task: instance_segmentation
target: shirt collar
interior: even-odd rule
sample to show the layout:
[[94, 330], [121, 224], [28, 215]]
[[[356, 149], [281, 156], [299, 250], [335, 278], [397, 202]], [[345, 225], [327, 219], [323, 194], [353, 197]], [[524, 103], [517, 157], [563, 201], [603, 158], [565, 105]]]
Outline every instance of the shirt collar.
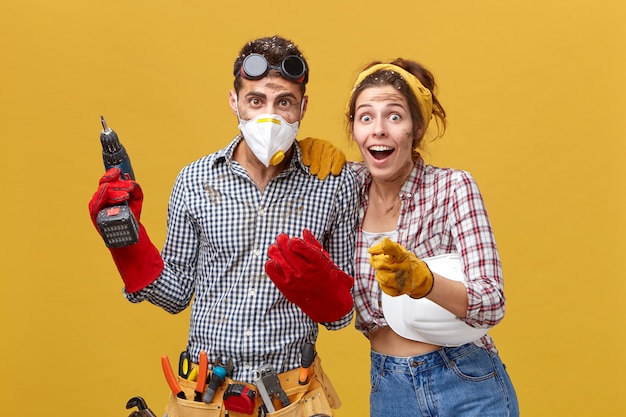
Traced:
[[224, 162], [230, 163], [233, 158], [234, 151], [237, 145], [243, 140], [243, 135], [239, 134], [225, 147], [218, 150], [215, 155], [214, 164]]

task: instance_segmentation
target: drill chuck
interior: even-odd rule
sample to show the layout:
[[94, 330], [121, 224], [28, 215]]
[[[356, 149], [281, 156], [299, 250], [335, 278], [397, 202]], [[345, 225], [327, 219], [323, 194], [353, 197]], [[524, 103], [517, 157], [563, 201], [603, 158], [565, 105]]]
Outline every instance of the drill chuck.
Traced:
[[118, 167], [121, 169], [122, 173], [128, 175], [130, 179], [134, 179], [134, 175], [130, 160], [125, 148], [121, 143], [116, 132], [108, 127], [103, 116], [100, 116], [103, 129], [100, 135], [100, 139], [102, 146], [102, 154], [105, 171], [113, 167]]

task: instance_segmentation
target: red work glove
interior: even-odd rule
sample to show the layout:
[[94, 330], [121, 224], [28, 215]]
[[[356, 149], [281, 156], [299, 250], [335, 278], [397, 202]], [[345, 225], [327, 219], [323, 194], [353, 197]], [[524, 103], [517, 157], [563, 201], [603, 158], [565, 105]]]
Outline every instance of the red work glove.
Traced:
[[122, 204], [127, 202], [139, 225], [139, 239], [137, 243], [129, 246], [109, 249], [119, 272], [125, 284], [126, 291], [130, 293], [136, 292], [144, 288], [156, 279], [162, 272], [164, 265], [159, 252], [150, 240], [144, 227], [140, 222], [140, 217], [143, 199], [143, 193], [139, 185], [133, 180], [120, 179], [121, 170], [117, 168], [110, 168], [100, 180], [98, 189], [88, 204], [92, 222], [100, 234], [96, 221], [97, 215], [103, 208]]
[[288, 300], [297, 305], [315, 322], [329, 323], [338, 320], [350, 312], [353, 306], [351, 291], [353, 284], [353, 278], [340, 269], [330, 258], [328, 254], [308, 229], [304, 229], [303, 238], [290, 238], [284, 234], [279, 235], [275, 244], [271, 245], [268, 250], [269, 259], [264, 266], [269, 277]]

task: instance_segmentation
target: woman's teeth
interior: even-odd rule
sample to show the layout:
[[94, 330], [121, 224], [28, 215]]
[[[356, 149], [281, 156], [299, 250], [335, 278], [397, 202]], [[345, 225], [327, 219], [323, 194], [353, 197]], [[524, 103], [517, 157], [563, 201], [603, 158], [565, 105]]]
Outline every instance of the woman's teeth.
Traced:
[[390, 155], [394, 150], [395, 149], [387, 146], [379, 145], [374, 145], [376, 146], [372, 146], [368, 149], [373, 158], [378, 159], [383, 159]]

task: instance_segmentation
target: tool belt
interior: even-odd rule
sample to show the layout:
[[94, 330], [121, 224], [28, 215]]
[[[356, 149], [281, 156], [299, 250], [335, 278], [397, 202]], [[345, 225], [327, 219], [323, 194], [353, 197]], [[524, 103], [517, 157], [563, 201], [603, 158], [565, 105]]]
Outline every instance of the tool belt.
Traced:
[[[321, 361], [318, 354], [313, 362], [307, 383], [303, 385], [298, 383], [300, 369], [294, 369], [277, 375], [281, 386], [290, 401], [288, 405], [273, 412], [265, 414], [258, 409], [262, 407], [263, 402], [255, 385], [243, 382], [235, 381], [227, 377], [215, 393], [211, 403], [207, 403], [190, 400], [194, 398], [194, 391], [196, 383], [177, 376], [181, 388], [188, 399], [182, 399], [171, 393], [166, 409], [166, 417], [244, 417], [252, 415], [254, 417], [264, 416], [271, 417], [294, 417], [333, 416], [332, 409], [340, 408], [341, 402], [331, 382], [321, 367]], [[254, 409], [250, 415], [226, 409], [223, 398], [228, 386], [238, 384], [256, 392]]]

